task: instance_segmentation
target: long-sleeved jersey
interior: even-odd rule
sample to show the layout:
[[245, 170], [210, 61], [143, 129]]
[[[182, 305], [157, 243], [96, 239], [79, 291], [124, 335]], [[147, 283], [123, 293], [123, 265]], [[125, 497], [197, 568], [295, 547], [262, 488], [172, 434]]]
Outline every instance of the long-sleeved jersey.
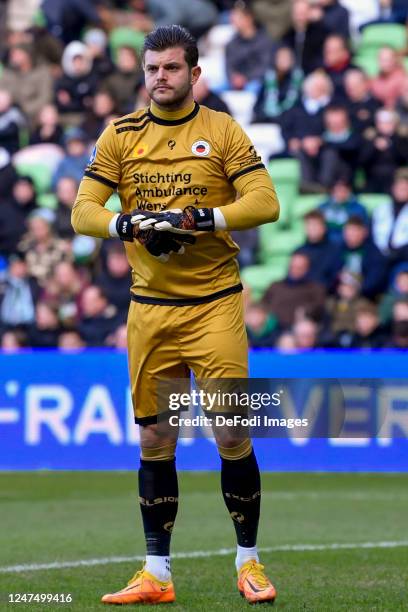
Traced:
[[187, 246], [184, 256], [172, 254], [166, 265], [153, 258], [137, 240], [125, 244], [133, 278], [132, 291], [134, 295], [150, 298], [160, 303], [195, 298], [203, 302], [211, 295], [236, 289], [240, 282], [238, 266], [235, 257], [239, 249], [227, 231], [245, 229], [276, 220], [279, 215], [279, 205], [271, 179], [248, 137], [237, 123], [227, 114], [213, 111], [196, 103], [177, 112], [165, 112], [152, 103], [151, 108], [145, 108], [110, 123], [98, 140], [85, 171], [72, 212], [72, 223], [76, 232], [99, 237], [109, 237], [109, 224], [114, 214], [103, 207], [111, 194], [117, 188], [123, 212], [127, 213], [136, 208], [149, 211], [159, 211], [167, 209], [182, 209], [190, 205], [198, 207], [219, 208], [225, 218], [227, 229], [213, 232], [196, 232], [196, 244]]

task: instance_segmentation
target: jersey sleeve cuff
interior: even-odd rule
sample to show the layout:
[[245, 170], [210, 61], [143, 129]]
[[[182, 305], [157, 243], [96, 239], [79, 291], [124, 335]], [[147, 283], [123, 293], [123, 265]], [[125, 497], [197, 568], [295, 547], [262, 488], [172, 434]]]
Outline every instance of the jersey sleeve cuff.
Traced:
[[213, 209], [214, 217], [214, 226], [215, 230], [224, 230], [227, 228], [227, 224], [224, 216], [220, 209], [221, 208], [215, 208]]
[[112, 237], [119, 237], [119, 235], [116, 228], [116, 223], [120, 213], [117, 213], [117, 214], [113, 216], [110, 222], [108, 227], [109, 235]]

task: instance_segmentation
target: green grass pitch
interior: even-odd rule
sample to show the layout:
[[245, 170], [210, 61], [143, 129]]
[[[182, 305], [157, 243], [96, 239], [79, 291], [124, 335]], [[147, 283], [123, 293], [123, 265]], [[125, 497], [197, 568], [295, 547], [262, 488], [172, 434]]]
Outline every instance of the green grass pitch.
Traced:
[[[263, 473], [263, 500], [259, 547], [273, 549], [261, 554], [261, 559], [278, 590], [278, 598], [273, 609], [303, 611], [408, 610], [408, 475], [290, 474], [269, 474]], [[141, 564], [135, 561], [123, 561], [91, 566], [5, 572], [4, 568], [11, 566], [143, 555], [144, 549], [136, 490], [136, 473], [39, 472], [0, 474], [0, 610], [71, 610], [87, 612], [110, 609], [99, 602], [101, 594], [119, 589]], [[180, 506], [173, 541], [173, 552], [216, 551], [214, 556], [174, 559], [172, 566], [177, 598], [170, 610], [248, 610], [249, 605], [240, 598], [236, 589], [233, 553], [219, 555], [220, 549], [234, 547], [233, 527], [225, 509], [219, 490], [219, 475], [215, 473], [181, 473], [180, 478]], [[72, 604], [7, 604], [7, 593], [72, 593]], [[370, 547], [359, 544], [390, 542], [388, 547]], [[356, 547], [329, 547], [333, 544], [351, 544]], [[314, 545], [314, 549], [302, 550], [306, 545]]]

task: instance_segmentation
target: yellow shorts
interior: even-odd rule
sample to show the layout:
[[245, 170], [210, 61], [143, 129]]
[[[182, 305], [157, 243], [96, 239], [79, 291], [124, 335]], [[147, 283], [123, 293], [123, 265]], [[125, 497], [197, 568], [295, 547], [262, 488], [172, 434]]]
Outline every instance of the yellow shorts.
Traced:
[[180, 306], [149, 304], [131, 301], [128, 319], [128, 354], [132, 399], [136, 423], [144, 425], [157, 422], [158, 407], [157, 394], [157, 382], [164, 379], [188, 379], [192, 370], [197, 379], [248, 378], [248, 347], [243, 315], [242, 293], [234, 293], [210, 302], [196, 305]]

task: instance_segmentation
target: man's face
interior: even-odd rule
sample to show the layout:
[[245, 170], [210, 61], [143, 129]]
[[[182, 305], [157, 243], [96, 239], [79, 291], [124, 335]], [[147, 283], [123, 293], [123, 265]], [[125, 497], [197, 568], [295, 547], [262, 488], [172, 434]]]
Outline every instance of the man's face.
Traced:
[[394, 181], [394, 183], [392, 188], [392, 192], [394, 197], [397, 202], [403, 203], [408, 202], [408, 180], [400, 178]]
[[148, 50], [145, 55], [144, 64], [145, 81], [147, 92], [156, 104], [165, 108], [175, 108], [183, 106], [183, 103], [192, 91], [192, 87], [198, 79], [201, 71], [199, 67], [195, 67], [190, 69], [185, 59], [185, 52], [183, 48], [179, 47], [175, 47], [158, 52]]

